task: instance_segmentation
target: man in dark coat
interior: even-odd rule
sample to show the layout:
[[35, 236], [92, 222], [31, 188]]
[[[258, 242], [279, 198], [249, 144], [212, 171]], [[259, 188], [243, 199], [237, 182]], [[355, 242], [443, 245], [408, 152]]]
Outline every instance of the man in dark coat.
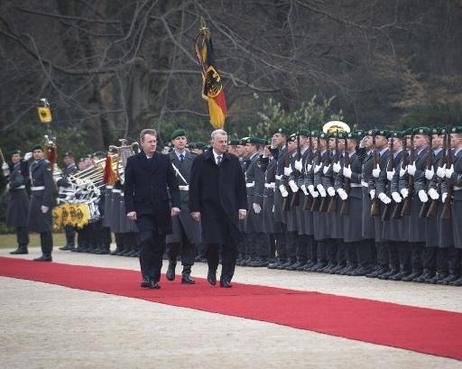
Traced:
[[40, 233], [42, 256], [33, 260], [36, 261], [52, 261], [52, 255], [53, 242], [52, 235], [52, 196], [55, 186], [49, 162], [44, 159], [44, 154], [41, 146], [37, 145], [32, 148], [32, 153], [34, 161], [30, 168], [31, 190], [32, 191], [28, 214], [28, 227], [30, 232], [36, 232]]
[[227, 148], [227, 133], [223, 130], [216, 130], [212, 132], [212, 148], [195, 158], [191, 171], [190, 192], [189, 202], [191, 214], [194, 220], [202, 222], [202, 234], [207, 250], [208, 273], [207, 280], [212, 285], [216, 285], [216, 272], [219, 261], [220, 246], [222, 250], [222, 270], [220, 280], [220, 286], [226, 288], [231, 287], [231, 282], [234, 272], [237, 254], [237, 245], [241, 238], [238, 224], [239, 220], [245, 219], [247, 212], [246, 186], [243, 172], [237, 157], [226, 152]]
[[[8, 203], [6, 215], [6, 225], [11, 228], [15, 228], [17, 237], [18, 246], [16, 250], [11, 252], [10, 254], [27, 254], [28, 252], [27, 245], [28, 247], [29, 239], [27, 225], [27, 215], [29, 203], [29, 199], [26, 190], [26, 184], [28, 180], [28, 167], [27, 162], [21, 159], [21, 151], [14, 151], [11, 155], [11, 167], [9, 171], [7, 188], [8, 192]], [[7, 165], [5, 169], [9, 169]]]
[[139, 240], [141, 245], [140, 256], [140, 262], [142, 277], [141, 288], [160, 288], [159, 282], [161, 274], [162, 258], [165, 247], [166, 234], [171, 233], [172, 229], [171, 217], [180, 214], [180, 195], [174, 170], [168, 156], [156, 153], [157, 141], [157, 132], [152, 129], [143, 129], [140, 134], [141, 152], [128, 158], [125, 170], [125, 185], [124, 192], [126, 213], [128, 218], [135, 221], [139, 231]]
[[201, 241], [200, 223], [193, 220], [190, 214], [188, 205], [189, 199], [189, 184], [190, 180], [192, 163], [196, 155], [189, 152], [185, 149], [187, 142], [186, 132], [182, 129], [177, 129], [172, 134], [170, 138], [174, 149], [168, 154], [178, 180], [181, 197], [181, 213], [172, 219], [172, 233], [167, 235], [167, 253], [169, 260], [169, 267], [166, 275], [167, 279], [171, 281], [175, 279], [175, 270], [178, 254], [181, 253], [181, 262], [183, 266], [182, 279], [182, 284], [194, 284], [195, 282], [191, 277], [191, 269], [195, 259], [196, 247]]

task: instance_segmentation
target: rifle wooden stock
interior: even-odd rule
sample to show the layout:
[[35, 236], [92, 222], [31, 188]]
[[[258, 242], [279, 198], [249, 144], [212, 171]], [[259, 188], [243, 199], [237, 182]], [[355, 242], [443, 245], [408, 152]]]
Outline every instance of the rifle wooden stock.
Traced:
[[289, 192], [289, 195], [287, 197], [283, 198], [282, 209], [283, 211], [287, 211], [290, 210], [291, 200], [292, 196]]
[[321, 202], [320, 196], [313, 198], [312, 205], [310, 210], [313, 212], [318, 212], [320, 208]]
[[313, 205], [313, 199], [311, 195], [305, 195], [303, 209], [306, 210], [311, 210]]
[[424, 203], [423, 202], [421, 208], [419, 212], [419, 218], [426, 218], [430, 207], [431, 203], [432, 202], [428, 201]]
[[350, 197], [348, 196], [349, 197], [345, 200], [343, 200], [341, 205], [340, 212], [341, 215], [349, 215], [350, 211]]
[[371, 216], [375, 217], [379, 217], [380, 215], [380, 201], [376, 195], [373, 200], [372, 198], [371, 211]]
[[426, 217], [428, 218], [432, 218], [436, 216], [437, 214], [438, 209], [439, 205], [439, 200], [432, 200], [427, 212]]
[[337, 210], [337, 206], [336, 197], [335, 195], [331, 197], [330, 197], [327, 210], [328, 213], [335, 213]]
[[452, 219], [451, 205], [453, 190], [453, 189], [451, 185], [448, 189], [448, 191], [446, 199], [443, 205], [443, 207], [441, 215], [441, 219], [448, 220]]
[[326, 212], [328, 208], [329, 203], [329, 199], [328, 196], [321, 198], [321, 202], [319, 206], [319, 212]]
[[291, 199], [290, 206], [291, 208], [296, 207], [298, 207], [300, 204], [301, 191], [302, 192], [300, 189], [295, 193], [293, 194]]
[[393, 207], [393, 202], [384, 205], [384, 209], [381, 216], [381, 220], [384, 221], [388, 221], [391, 219]]
[[401, 211], [401, 216], [409, 216], [411, 212], [412, 199], [413, 193], [410, 191], [408, 196], [402, 201], [403, 205]]
[[402, 210], [404, 203], [402, 200], [400, 203], [395, 203], [395, 206], [392, 213], [391, 218], [397, 220], [395, 219], [399, 219], [402, 217], [401, 212], [402, 214]]

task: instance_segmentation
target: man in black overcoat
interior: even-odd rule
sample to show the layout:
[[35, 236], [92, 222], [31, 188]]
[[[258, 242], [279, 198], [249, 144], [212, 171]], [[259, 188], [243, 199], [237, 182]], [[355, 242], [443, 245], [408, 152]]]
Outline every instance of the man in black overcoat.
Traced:
[[189, 206], [193, 219], [197, 221], [201, 220], [203, 240], [207, 250], [208, 273], [207, 280], [212, 285], [216, 285], [216, 272], [219, 261], [219, 251], [222, 250], [222, 270], [220, 280], [220, 286], [226, 288], [231, 287], [231, 282], [234, 272], [237, 254], [237, 245], [241, 238], [238, 224], [239, 220], [245, 219], [247, 212], [247, 205], [246, 186], [243, 172], [237, 157], [227, 152], [227, 133], [223, 130], [214, 130], [212, 134], [212, 148], [195, 158], [191, 171]]
[[162, 256], [164, 252], [166, 235], [172, 231], [172, 224], [171, 217], [176, 216], [180, 213], [180, 194], [175, 173], [168, 156], [156, 152], [157, 142], [157, 132], [152, 129], [143, 129], [140, 134], [141, 152], [128, 158], [125, 170], [125, 187], [124, 192], [126, 212], [128, 218], [135, 221], [139, 230], [139, 241], [141, 245], [140, 256], [140, 262], [142, 277], [141, 288], [160, 288], [159, 282], [161, 274]]

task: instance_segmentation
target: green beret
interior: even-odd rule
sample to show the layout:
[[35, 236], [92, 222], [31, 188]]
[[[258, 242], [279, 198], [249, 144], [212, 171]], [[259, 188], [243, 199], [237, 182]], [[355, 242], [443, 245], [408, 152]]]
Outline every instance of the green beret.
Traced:
[[377, 135], [381, 136], [388, 137], [386, 138], [390, 137], [392, 132], [387, 130], [381, 129], [377, 129], [375, 133], [376, 137]]
[[418, 127], [413, 130], [413, 134], [415, 135], [419, 134], [420, 135], [428, 135], [428, 136], [432, 134], [431, 130], [429, 128], [425, 127]]
[[250, 137], [247, 139], [247, 143], [254, 144], [264, 145], [267, 142], [264, 139], [256, 137]]
[[43, 150], [43, 149], [42, 145], [34, 145], [31, 150], [31, 151], [38, 150]]
[[249, 137], [244, 137], [240, 139], [240, 145], [245, 145], [248, 141]]
[[321, 132], [317, 130], [313, 130], [312, 132], [311, 130], [311, 137], [315, 137], [315, 138], [319, 137], [320, 133]]
[[194, 142], [190, 142], [185, 146], [188, 148], [192, 149], [196, 148], [196, 143]]
[[297, 134], [296, 133], [292, 133], [289, 137], [289, 141], [296, 141], [297, 137]]
[[8, 157], [10, 157], [16, 154], [17, 154], [21, 155], [21, 151], [18, 149], [14, 150], [13, 150], [8, 153]]
[[240, 140], [238, 139], [232, 139], [229, 141], [229, 145], [235, 146], [240, 144]]
[[283, 134], [288, 135], [288, 133], [287, 129], [286, 129], [282, 127], [280, 127], [273, 131], [273, 134], [279, 133]]
[[299, 131], [299, 135], [307, 137], [310, 136], [310, 131], [307, 129], [300, 129]]
[[186, 131], [183, 129], [177, 129], [174, 131], [173, 132], [170, 137], [170, 140], [173, 140], [178, 137], [185, 136], [186, 136]]
[[207, 148], [207, 144], [205, 142], [199, 141], [197, 142], [196, 143], [196, 148], [200, 149], [204, 149]]
[[451, 133], [462, 133], [462, 126], [456, 126], [451, 129]]
[[322, 132], [320, 132], [318, 137], [321, 139], [327, 139], [328, 137], [328, 135], [326, 133]]
[[364, 132], [362, 131], [353, 131], [347, 134], [349, 135], [347, 136], [349, 139], [360, 140], [364, 137]]

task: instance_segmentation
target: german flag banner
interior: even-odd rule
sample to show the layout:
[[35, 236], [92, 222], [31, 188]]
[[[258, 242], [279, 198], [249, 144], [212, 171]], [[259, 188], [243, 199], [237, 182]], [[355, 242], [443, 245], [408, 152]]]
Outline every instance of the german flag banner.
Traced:
[[224, 126], [227, 110], [223, 86], [220, 75], [217, 70], [214, 59], [213, 45], [212, 40], [211, 33], [202, 21], [202, 25], [198, 33], [194, 39], [194, 46], [197, 59], [201, 68], [202, 78], [202, 97], [208, 102], [210, 121], [212, 125], [216, 129], [223, 128]]

